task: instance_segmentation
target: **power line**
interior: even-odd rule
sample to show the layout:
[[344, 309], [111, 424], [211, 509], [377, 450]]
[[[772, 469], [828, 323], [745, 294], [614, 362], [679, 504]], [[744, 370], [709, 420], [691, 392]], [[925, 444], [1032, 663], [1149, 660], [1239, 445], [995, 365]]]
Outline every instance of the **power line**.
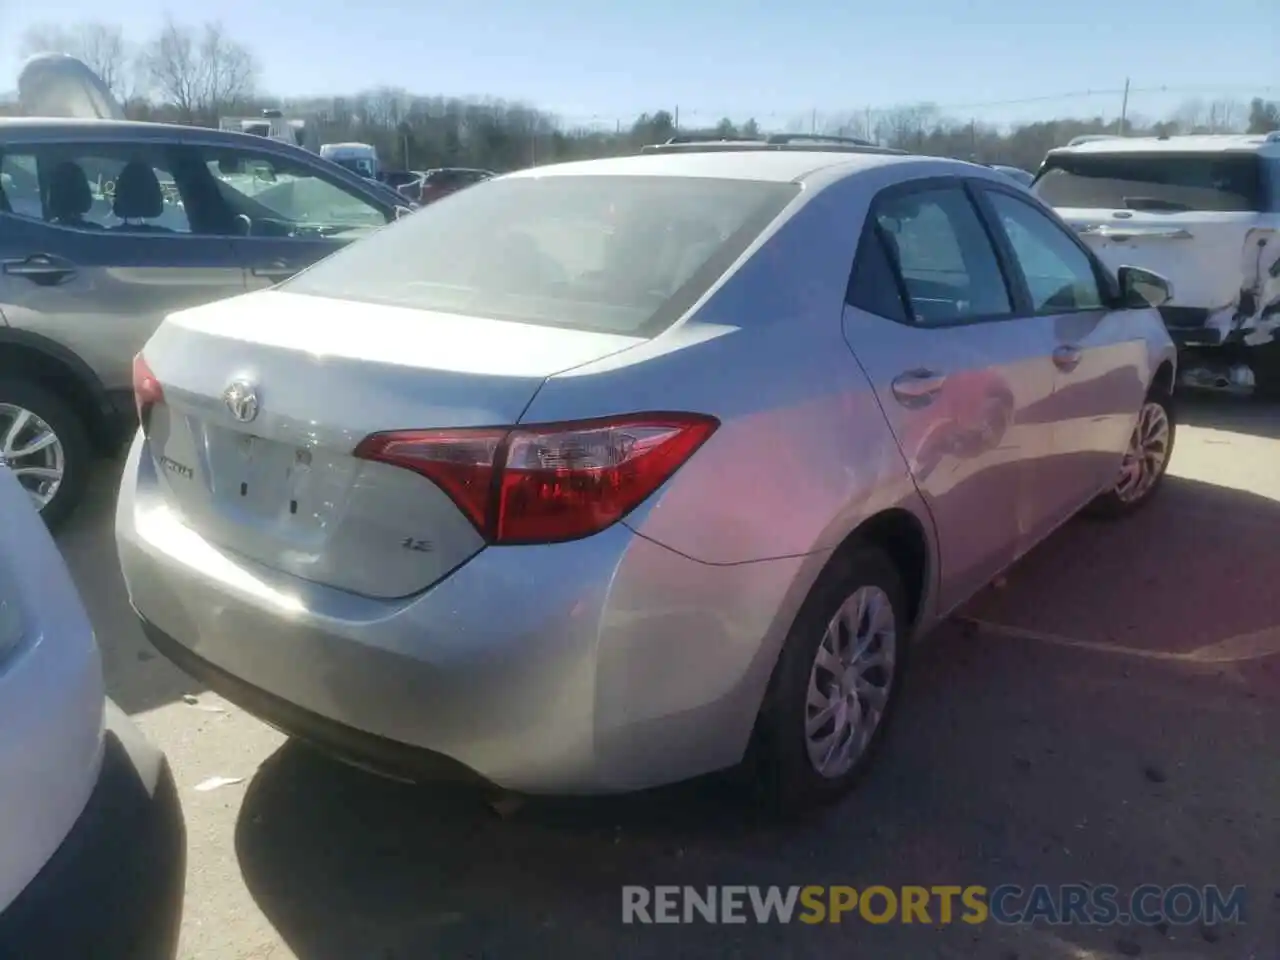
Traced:
[[[928, 106], [942, 112], [976, 110], [1101, 97], [1123, 97], [1126, 88], [1122, 86], [1084, 89], [1029, 97], [967, 102], [943, 102], [921, 101], [915, 104], [904, 103], [868, 108], [875, 114], [912, 106]], [[1276, 85], [1256, 85], [1235, 84], [1231, 85], [1189, 86], [1173, 85], [1129, 86], [1129, 96], [1147, 94], [1169, 94], [1185, 96], [1241, 95], [1250, 96], [1268, 96], [1280, 90]], [[867, 108], [834, 108], [823, 110], [810, 107], [787, 110], [754, 111], [757, 118], [796, 118], [848, 113], [863, 113]], [[682, 105], [681, 110], [686, 118], [731, 117], [754, 113], [740, 107], [732, 109], [715, 109]], [[577, 114], [572, 119], [593, 123], [616, 123], [617, 116], [602, 114]]]

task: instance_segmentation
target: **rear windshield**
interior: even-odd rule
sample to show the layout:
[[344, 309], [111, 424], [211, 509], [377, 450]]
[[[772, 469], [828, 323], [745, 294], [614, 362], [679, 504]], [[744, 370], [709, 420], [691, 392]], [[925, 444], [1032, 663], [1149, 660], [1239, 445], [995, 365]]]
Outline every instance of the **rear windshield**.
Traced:
[[800, 190], [796, 184], [702, 178], [619, 176], [530, 176], [485, 181], [430, 205], [344, 249], [282, 285], [292, 292], [536, 324], [652, 337], [676, 320], [714, 283]]
[[1255, 154], [1123, 154], [1050, 155], [1033, 189], [1047, 204], [1059, 208], [1127, 209], [1160, 212], [1210, 211], [1219, 212], [1254, 212], [1264, 209], [1260, 162]]

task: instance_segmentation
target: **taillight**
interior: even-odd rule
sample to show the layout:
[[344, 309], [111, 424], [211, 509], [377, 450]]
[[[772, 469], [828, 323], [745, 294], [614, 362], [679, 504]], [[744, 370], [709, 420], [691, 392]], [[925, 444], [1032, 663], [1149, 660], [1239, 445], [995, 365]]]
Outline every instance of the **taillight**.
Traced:
[[620, 520], [661, 486], [714, 433], [719, 421], [699, 414], [654, 413], [576, 422], [487, 429], [397, 431], [370, 435], [357, 446], [355, 456], [412, 470], [435, 482], [457, 505], [487, 540], [496, 544], [541, 543], [575, 539], [594, 534]]
[[160, 384], [140, 352], [134, 358], [132, 366], [132, 384], [136, 408], [140, 425], [145, 430], [148, 424], [148, 414], [154, 406], [164, 402], [164, 394]]

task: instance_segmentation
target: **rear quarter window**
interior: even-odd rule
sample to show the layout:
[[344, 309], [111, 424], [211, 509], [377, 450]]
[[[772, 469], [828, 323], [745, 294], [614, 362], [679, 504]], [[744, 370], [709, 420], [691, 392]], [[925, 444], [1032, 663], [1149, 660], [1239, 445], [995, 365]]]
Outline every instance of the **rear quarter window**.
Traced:
[[1033, 188], [1043, 201], [1057, 208], [1106, 209], [1127, 209], [1160, 212], [1259, 212], [1267, 209], [1267, 189], [1260, 156], [1246, 153], [1177, 154], [1164, 152], [1148, 154], [1072, 154], [1048, 157]]

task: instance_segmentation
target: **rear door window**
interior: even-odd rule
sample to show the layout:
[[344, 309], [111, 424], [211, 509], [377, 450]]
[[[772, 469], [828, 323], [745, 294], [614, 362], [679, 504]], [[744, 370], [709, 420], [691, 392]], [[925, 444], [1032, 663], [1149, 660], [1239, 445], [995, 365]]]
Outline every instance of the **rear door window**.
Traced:
[[1033, 189], [1044, 201], [1057, 208], [1122, 209], [1152, 212], [1255, 212], [1265, 210], [1264, 180], [1258, 155], [1241, 153], [1182, 154], [1162, 153], [1072, 154], [1048, 157]]
[[0, 163], [0, 178], [13, 213], [62, 227], [118, 233], [191, 233], [191, 229], [181, 194], [173, 177], [170, 153], [161, 145], [112, 142], [100, 144], [51, 143], [8, 151]]
[[896, 193], [877, 200], [873, 209], [874, 223], [903, 282], [913, 320], [924, 326], [937, 326], [1012, 315], [1012, 301], [995, 250], [970, 199], [961, 185]]

